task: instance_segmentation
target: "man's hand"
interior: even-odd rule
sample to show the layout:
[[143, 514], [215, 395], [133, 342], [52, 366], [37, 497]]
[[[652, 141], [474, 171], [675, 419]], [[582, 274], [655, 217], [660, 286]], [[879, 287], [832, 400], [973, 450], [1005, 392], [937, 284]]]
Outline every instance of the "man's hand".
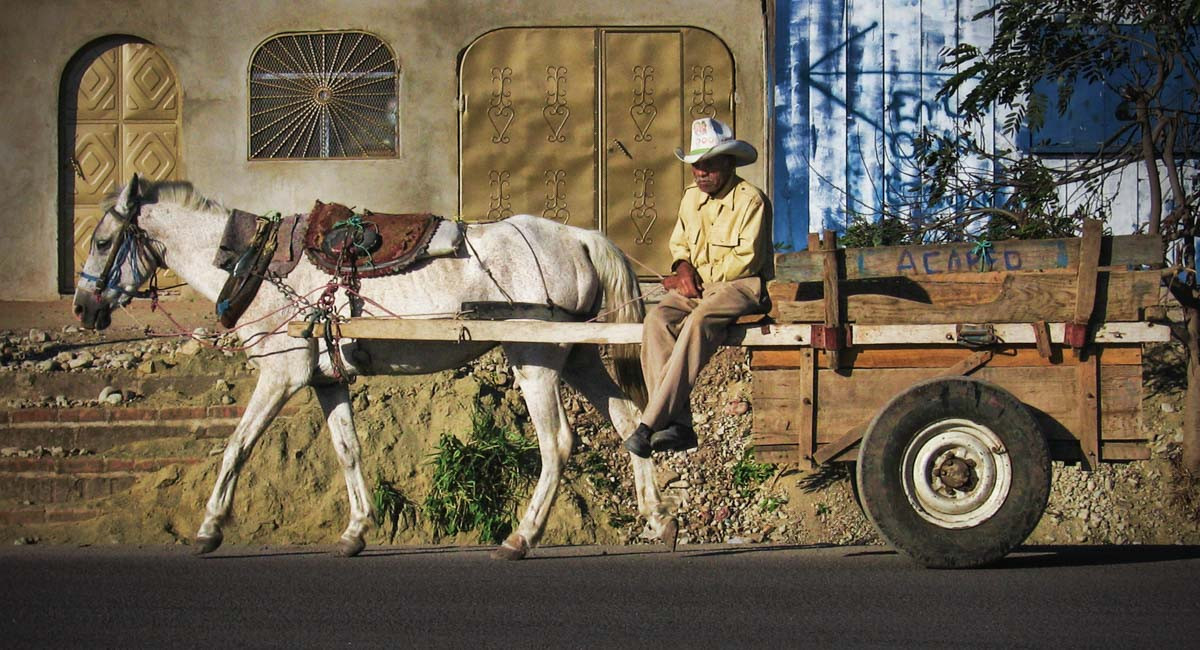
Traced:
[[694, 266], [689, 261], [683, 260], [675, 267], [675, 275], [664, 278], [662, 283], [664, 288], [678, 292], [685, 297], [697, 299], [702, 297], [702, 281]]

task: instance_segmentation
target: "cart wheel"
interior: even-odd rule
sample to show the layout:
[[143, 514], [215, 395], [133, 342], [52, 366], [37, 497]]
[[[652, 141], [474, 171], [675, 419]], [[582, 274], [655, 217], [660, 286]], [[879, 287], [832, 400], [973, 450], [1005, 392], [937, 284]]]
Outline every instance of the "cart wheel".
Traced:
[[873, 419], [861, 443], [856, 477], [864, 509], [882, 537], [898, 550], [928, 568], [968, 568], [996, 562], [1028, 537], [1042, 516], [1049, 496], [1051, 469], [1045, 438], [1028, 409], [1007, 391], [986, 382], [958, 377], [933, 379], [918, 384], [893, 399]]

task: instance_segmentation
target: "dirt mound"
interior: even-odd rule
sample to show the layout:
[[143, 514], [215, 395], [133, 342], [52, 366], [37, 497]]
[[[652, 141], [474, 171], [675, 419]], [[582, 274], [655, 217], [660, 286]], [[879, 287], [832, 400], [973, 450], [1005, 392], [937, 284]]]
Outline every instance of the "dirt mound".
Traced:
[[[680, 514], [682, 542], [841, 544], [878, 542], [874, 531], [857, 506], [847, 466], [833, 466], [814, 472], [757, 463], [746, 453], [752, 418], [749, 367], [744, 349], [723, 349], [703, 373], [693, 399], [700, 449], [658, 457], [659, 485]], [[494, 351], [466, 367], [433, 375], [363, 379], [351, 387], [367, 482], [387, 481], [411, 502], [420, 504], [431, 489], [430, 455], [444, 433], [466, 440], [477, 408], [533, 438], [523, 404], [502, 355]], [[1031, 543], [1200, 543], [1194, 488], [1183, 490], [1170, 454], [1177, 452], [1181, 394], [1165, 388], [1147, 400], [1145, 425], [1155, 432], [1154, 461], [1104, 466], [1095, 474], [1057, 465], [1050, 506]], [[226, 540], [232, 544], [333, 544], [348, 521], [346, 490], [320, 411], [308, 389], [291, 400], [288, 415], [271, 424], [242, 473]], [[95, 398], [60, 396], [63, 403], [110, 408], [152, 405], [167, 407], [244, 405], [256, 379], [240, 356], [177, 340], [110, 337], [70, 330], [39, 337], [9, 332], [3, 339], [4, 369], [17, 375], [40, 374], [33, 386], [53, 375], [95, 387], [98, 375], [119, 383], [148, 377], [219, 376], [200, 390], [123, 391], [114, 407]], [[223, 440], [182, 436], [144, 440], [106, 450], [104, 457], [194, 459], [141, 475], [129, 490], [82, 504], [100, 514], [83, 522], [0, 525], [0, 539], [82, 544], [130, 543], [137, 544], [188, 543], [201, 521], [225, 445]], [[573, 391], [563, 388], [567, 412], [576, 436], [576, 447], [542, 544], [631, 543], [643, 537], [643, 523], [637, 513], [628, 457], [619, 444], [619, 436]], [[393, 541], [399, 544], [478, 544], [475, 533], [439, 539], [419, 514], [414, 524], [400, 527]], [[9, 406], [20, 408], [57, 401], [12, 393], [18, 382], [5, 382]], [[389, 531], [372, 530], [369, 543], [389, 543]], [[40, 363], [60, 357], [58, 367]]]

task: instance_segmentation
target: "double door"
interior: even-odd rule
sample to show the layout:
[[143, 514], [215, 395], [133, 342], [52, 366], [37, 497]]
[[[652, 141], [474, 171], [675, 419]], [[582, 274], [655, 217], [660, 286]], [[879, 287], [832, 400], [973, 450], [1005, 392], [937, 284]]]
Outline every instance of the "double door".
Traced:
[[465, 51], [460, 72], [460, 212], [466, 220], [493, 220], [524, 212], [576, 226], [601, 230], [632, 258], [644, 278], [670, 271], [668, 243], [682, 192], [691, 181], [687, 167], [673, 156], [675, 148], [688, 148], [692, 120], [709, 116], [733, 125], [734, 67], [729, 49], [712, 33], [699, 29], [513, 28], [494, 31], [479, 38]]

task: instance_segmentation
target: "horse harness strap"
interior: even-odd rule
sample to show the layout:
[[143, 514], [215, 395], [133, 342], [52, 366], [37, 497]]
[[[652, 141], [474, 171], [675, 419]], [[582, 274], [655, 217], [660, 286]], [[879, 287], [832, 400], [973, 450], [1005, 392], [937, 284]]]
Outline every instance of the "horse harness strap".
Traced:
[[227, 269], [230, 274], [221, 291], [217, 301], [216, 310], [220, 323], [227, 328], [232, 328], [255, 298], [278, 246], [278, 236], [281, 218], [277, 212], [264, 217], [256, 217], [256, 228], [255, 233], [249, 245]]
[[[109, 289], [112, 282], [113, 269], [120, 267], [126, 257], [143, 253], [149, 256], [157, 266], [165, 266], [160, 253], [154, 249], [147, 234], [137, 223], [141, 207], [140, 203], [133, 207], [130, 215], [122, 215], [111, 207], [104, 215], [111, 215], [122, 224], [114, 236], [100, 273], [94, 276], [84, 271], [79, 272], [82, 278], [95, 283], [95, 292], [99, 294]], [[146, 278], [138, 274], [136, 258], [131, 263], [133, 275], [130, 283], [135, 287], [140, 286]], [[115, 291], [140, 297], [144, 292], [129, 291], [118, 285]]]

